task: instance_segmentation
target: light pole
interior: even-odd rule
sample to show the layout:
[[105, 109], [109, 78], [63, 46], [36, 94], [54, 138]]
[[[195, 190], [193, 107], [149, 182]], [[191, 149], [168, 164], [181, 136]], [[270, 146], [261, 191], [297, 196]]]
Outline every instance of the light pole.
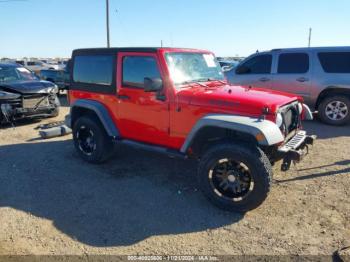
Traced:
[[106, 0], [106, 22], [107, 38], [107, 47], [110, 48], [110, 36], [109, 21], [109, 0]]

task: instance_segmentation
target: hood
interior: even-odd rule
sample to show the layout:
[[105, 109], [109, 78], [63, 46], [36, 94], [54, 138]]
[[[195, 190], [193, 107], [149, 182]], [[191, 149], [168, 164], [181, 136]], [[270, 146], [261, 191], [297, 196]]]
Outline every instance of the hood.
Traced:
[[302, 99], [292, 94], [260, 88], [240, 86], [223, 85], [215, 88], [209, 87], [210, 88], [200, 87], [194, 87], [182, 90], [178, 94], [181, 101], [194, 105], [204, 107], [219, 108], [227, 111], [244, 112], [254, 114], [261, 114], [263, 108], [269, 107], [269, 112], [276, 112], [277, 108], [296, 100], [300, 100]]
[[0, 83], [0, 90], [1, 90], [23, 94], [47, 93], [49, 93], [55, 88], [55, 84], [52, 83], [48, 81], [38, 80], [28, 80], [24, 81], [17, 81], [6, 83]]

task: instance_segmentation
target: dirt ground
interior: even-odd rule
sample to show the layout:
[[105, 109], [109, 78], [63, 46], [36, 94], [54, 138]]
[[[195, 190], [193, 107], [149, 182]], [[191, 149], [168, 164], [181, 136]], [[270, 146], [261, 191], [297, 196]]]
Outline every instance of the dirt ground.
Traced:
[[242, 215], [222, 211], [212, 206], [197, 189], [195, 177], [196, 165], [191, 161], [176, 160], [160, 155], [128, 148], [119, 148], [114, 158], [106, 164], [100, 165], [85, 164], [76, 154], [70, 136], [44, 140], [38, 138], [38, 131], [34, 129], [37, 125], [63, 119], [69, 108], [64, 106], [59, 117], [36, 122], [19, 123], [16, 128], [8, 127], [0, 129], [0, 254], [82, 254], [86, 255], [101, 254], [135, 255], [139, 254], [208, 255], [241, 254], [279, 255], [284, 254], [330, 255], [339, 248], [349, 244], [350, 235], [350, 126], [330, 127], [316, 121], [304, 123], [305, 128], [319, 137], [310, 155], [301, 163], [286, 173], [279, 171], [280, 165], [275, 166], [274, 184], [267, 200], [257, 209]]

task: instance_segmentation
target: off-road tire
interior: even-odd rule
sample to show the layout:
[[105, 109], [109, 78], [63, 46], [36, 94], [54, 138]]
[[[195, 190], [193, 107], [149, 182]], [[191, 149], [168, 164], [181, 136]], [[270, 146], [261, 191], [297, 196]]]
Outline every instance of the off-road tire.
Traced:
[[[73, 138], [75, 147], [77, 151], [81, 158], [90, 163], [97, 164], [102, 163], [106, 161], [112, 156], [113, 152], [113, 143], [111, 137], [109, 137], [105, 130], [96, 117], [92, 116], [82, 116], [75, 121], [73, 128]], [[96, 145], [96, 149], [89, 156], [81, 150], [77, 137], [78, 131], [83, 127], [93, 130], [94, 137]]]
[[[318, 115], [320, 120], [324, 123], [330, 125], [340, 126], [345, 124], [350, 123], [350, 101], [349, 97], [341, 95], [332, 95], [334, 96], [329, 96], [323, 99], [318, 107]], [[346, 105], [348, 109], [348, 113], [346, 117], [340, 120], [332, 120], [328, 118], [325, 111], [326, 111], [326, 106], [333, 101], [340, 101]]]
[[[254, 145], [228, 142], [218, 144], [211, 147], [205, 152], [200, 161], [198, 168], [198, 179], [201, 190], [204, 194], [213, 204], [222, 209], [230, 211], [245, 212], [256, 208], [265, 200], [270, 190], [273, 173], [272, 172], [272, 168], [268, 158], [262, 150]], [[221, 159], [225, 159], [226, 158], [242, 162], [250, 169], [254, 184], [252, 191], [244, 198], [241, 201], [235, 202], [219, 196], [213, 189], [209, 176], [210, 169]]]

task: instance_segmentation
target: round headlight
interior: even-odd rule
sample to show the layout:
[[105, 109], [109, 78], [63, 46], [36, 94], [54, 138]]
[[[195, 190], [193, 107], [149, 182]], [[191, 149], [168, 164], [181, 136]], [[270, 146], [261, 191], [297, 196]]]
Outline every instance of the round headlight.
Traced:
[[299, 114], [302, 114], [303, 109], [303, 105], [300, 103], [298, 103], [298, 108]]
[[281, 113], [277, 113], [276, 118], [276, 125], [280, 128], [283, 124], [283, 118]]

